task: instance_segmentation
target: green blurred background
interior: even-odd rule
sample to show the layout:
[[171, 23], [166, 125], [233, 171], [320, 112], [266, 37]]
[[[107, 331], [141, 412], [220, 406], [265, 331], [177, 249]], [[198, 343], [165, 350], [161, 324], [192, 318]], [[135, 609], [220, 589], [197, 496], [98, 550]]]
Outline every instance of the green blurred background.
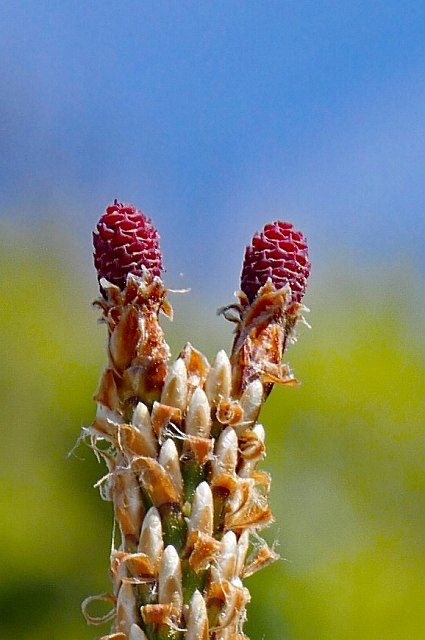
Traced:
[[1, 393], [0, 432], [0, 640], [85, 640], [107, 632], [86, 627], [79, 606], [85, 596], [108, 590], [112, 514], [93, 486], [104, 470], [83, 445], [74, 450], [81, 426], [91, 423], [95, 409], [91, 399], [105, 360], [105, 332], [90, 304], [97, 294], [91, 258], [91, 232], [105, 206], [116, 197], [135, 204], [153, 218], [160, 232], [169, 288], [193, 288], [192, 294], [174, 294], [175, 322], [163, 322], [175, 357], [187, 339], [212, 358], [218, 348], [230, 347], [232, 326], [214, 315], [217, 307], [233, 302], [244, 247], [255, 230], [275, 218], [290, 220], [308, 236], [313, 269], [306, 298], [312, 330], [305, 329], [286, 357], [303, 385], [295, 389], [275, 389], [263, 412], [269, 454], [263, 466], [273, 474], [271, 501], [277, 522], [266, 532], [270, 543], [276, 542], [283, 560], [248, 580], [252, 595], [247, 627], [251, 640], [423, 640], [425, 636], [425, 440], [424, 429], [425, 157], [425, 3], [421, 0], [184, 0], [60, 0], [0, 0], [0, 320]]
[[[405, 263], [395, 273], [344, 274], [341, 264], [319, 278], [312, 276], [308, 298], [312, 330], [302, 329], [300, 339], [286, 355], [303, 385], [294, 389], [275, 389], [261, 416], [267, 431], [268, 456], [263, 466], [273, 474], [271, 499], [276, 520], [265, 536], [277, 545], [283, 559], [246, 581], [253, 593], [246, 626], [252, 640], [387, 639], [419, 639], [425, 637], [425, 617], [423, 601], [425, 571], [424, 402], [423, 398], [425, 343], [422, 329], [423, 293], [412, 267]], [[95, 409], [91, 397], [104, 361], [105, 332], [89, 303], [96, 293], [94, 272], [91, 281], [63, 234], [42, 243], [22, 230], [2, 231], [0, 265], [2, 298], [1, 331], [1, 405], [2, 409], [0, 567], [0, 637], [5, 640], [20, 640], [96, 638], [96, 628], [87, 628], [79, 610], [82, 598], [109, 589], [108, 564], [112, 518], [110, 504], [102, 502], [93, 484], [105, 471], [83, 445], [72, 451], [82, 425], [90, 423]], [[202, 301], [190, 294], [174, 296], [178, 313], [174, 323], [164, 322], [175, 355], [188, 337], [211, 358], [217, 347], [231, 344], [231, 327], [222, 318], [205, 330]]]

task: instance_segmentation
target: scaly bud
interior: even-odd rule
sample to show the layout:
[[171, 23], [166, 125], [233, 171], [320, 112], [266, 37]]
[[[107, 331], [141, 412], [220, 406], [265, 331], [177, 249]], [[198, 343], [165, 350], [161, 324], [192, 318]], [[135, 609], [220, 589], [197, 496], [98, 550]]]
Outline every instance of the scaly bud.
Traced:
[[127, 635], [132, 625], [137, 621], [136, 603], [135, 594], [131, 584], [122, 581], [118, 594], [116, 608], [117, 609], [118, 631]]
[[266, 225], [260, 233], [256, 233], [252, 239], [251, 245], [247, 246], [241, 276], [241, 289], [252, 303], [260, 288], [267, 283], [268, 277], [277, 290], [289, 283], [292, 294], [292, 302], [299, 302], [305, 293], [306, 281], [310, 272], [310, 263], [308, 259], [308, 248], [306, 240], [301, 232], [295, 230], [292, 224], [286, 222], [276, 221]]
[[202, 389], [198, 387], [193, 394], [188, 409], [186, 420], [186, 433], [193, 436], [208, 437], [210, 433], [211, 426], [210, 407], [206, 394]]
[[182, 411], [186, 410], [187, 391], [187, 371], [185, 363], [182, 358], [179, 358], [169, 366], [167, 375], [164, 382], [161, 397], [161, 402], [162, 404], [177, 408]]
[[166, 470], [171, 481], [180, 498], [183, 496], [183, 481], [180, 468], [179, 457], [174, 441], [169, 437], [164, 443], [161, 448], [158, 460], [161, 466]]
[[221, 473], [235, 474], [235, 472], [238, 460], [238, 439], [235, 430], [229, 426], [221, 432], [216, 444], [214, 461], [213, 462], [213, 471], [214, 475], [218, 475]]
[[194, 494], [191, 516], [188, 522], [188, 528], [189, 532], [197, 530], [211, 536], [213, 527], [213, 497], [210, 487], [207, 482], [204, 481], [198, 485]]
[[161, 519], [158, 511], [155, 507], [151, 507], [146, 515], [143, 523], [138, 547], [138, 551], [147, 555], [157, 567], [161, 558], [163, 550], [162, 528]]
[[144, 450], [141, 454], [152, 457], [156, 457], [158, 449], [158, 443], [152, 427], [151, 420], [148, 409], [144, 403], [140, 402], [136, 405], [134, 412], [133, 411], [132, 423], [138, 430], [144, 445]]
[[116, 199], [112, 205], [108, 206], [97, 224], [97, 233], [93, 233], [94, 255], [94, 263], [98, 273], [98, 279], [105, 278], [110, 282], [116, 285], [121, 289], [125, 288], [127, 274], [131, 273], [137, 276], [141, 276], [144, 268], [153, 276], [159, 276], [163, 268], [162, 257], [159, 246], [159, 235], [149, 218], [130, 204], [123, 204]]
[[218, 572], [222, 580], [232, 580], [236, 573], [237, 561], [237, 539], [235, 533], [232, 531], [227, 531], [224, 535], [221, 541], [221, 548], [219, 557], [217, 563]]
[[130, 629], [129, 640], [147, 640], [147, 638], [145, 634], [141, 628], [136, 624], [132, 624], [131, 628]]
[[187, 628], [185, 636], [185, 640], [208, 640], [209, 636], [208, 620], [206, 607], [204, 598], [198, 590], [195, 591], [189, 604], [189, 610]]
[[182, 580], [181, 565], [179, 556], [173, 545], [168, 545], [165, 549], [161, 561], [158, 588], [158, 600], [159, 604], [172, 604], [175, 608], [176, 612], [180, 613], [183, 605]]
[[211, 405], [215, 405], [224, 400], [228, 400], [231, 392], [231, 365], [228, 356], [224, 350], [220, 350], [217, 354], [215, 359], [208, 374], [205, 385], [205, 390], [209, 401]]
[[242, 429], [247, 428], [253, 424], [257, 418], [260, 410], [263, 399], [263, 385], [259, 379], [255, 379], [247, 385], [241, 397], [240, 403], [243, 410], [243, 416]]

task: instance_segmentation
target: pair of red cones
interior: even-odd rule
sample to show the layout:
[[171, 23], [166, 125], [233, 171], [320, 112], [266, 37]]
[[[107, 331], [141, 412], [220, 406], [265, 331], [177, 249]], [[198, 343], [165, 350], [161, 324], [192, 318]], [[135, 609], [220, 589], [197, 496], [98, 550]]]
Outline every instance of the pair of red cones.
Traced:
[[[123, 290], [128, 272], [141, 277], [144, 267], [154, 276], [160, 276], [163, 267], [162, 256], [159, 246], [159, 235], [151, 220], [130, 204], [125, 204], [115, 200], [113, 204], [107, 207], [97, 225], [97, 232], [93, 233], [94, 253], [94, 262], [100, 279], [105, 278]], [[276, 221], [265, 225], [262, 231], [255, 234], [246, 249], [242, 270], [240, 287], [251, 303], [260, 289], [270, 278], [275, 288], [279, 289], [289, 283], [292, 294], [292, 302], [300, 302], [305, 292], [306, 282], [310, 272], [310, 265], [306, 238], [288, 222]]]

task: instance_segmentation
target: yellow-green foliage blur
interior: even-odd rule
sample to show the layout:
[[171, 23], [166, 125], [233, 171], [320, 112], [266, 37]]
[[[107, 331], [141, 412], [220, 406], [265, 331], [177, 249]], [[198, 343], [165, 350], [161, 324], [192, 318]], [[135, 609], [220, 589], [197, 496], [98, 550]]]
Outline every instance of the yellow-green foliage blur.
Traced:
[[[425, 468], [424, 382], [425, 338], [419, 318], [423, 309], [419, 284], [397, 281], [396, 272], [359, 274], [345, 278], [342, 270], [334, 268], [327, 279], [312, 278], [306, 302], [311, 308], [312, 330], [302, 329], [298, 344], [290, 348], [287, 358], [303, 385], [295, 389], [275, 389], [262, 415], [267, 435], [268, 456], [263, 465], [273, 476], [271, 500], [276, 522], [265, 534], [270, 542], [275, 541], [282, 560], [247, 580], [253, 597], [248, 612], [247, 631], [252, 640], [420, 640], [425, 638]], [[102, 502], [93, 484], [105, 471], [83, 444], [68, 458], [83, 425], [91, 421], [95, 408], [91, 398], [104, 362], [105, 327], [99, 326], [89, 304], [97, 291], [70, 256], [64, 257], [50, 247], [2, 236], [0, 263], [1, 292], [0, 341], [1, 448], [0, 453], [0, 639], [5, 640], [85, 640], [107, 633], [108, 627], [88, 628], [80, 612], [80, 603], [87, 595], [107, 591], [112, 518], [110, 504]], [[205, 328], [205, 343], [194, 345], [210, 354], [209, 327]], [[167, 328], [176, 356], [179, 346], [171, 324]], [[186, 320], [186, 327], [197, 322], [196, 316]], [[231, 345], [231, 325], [226, 346]]]

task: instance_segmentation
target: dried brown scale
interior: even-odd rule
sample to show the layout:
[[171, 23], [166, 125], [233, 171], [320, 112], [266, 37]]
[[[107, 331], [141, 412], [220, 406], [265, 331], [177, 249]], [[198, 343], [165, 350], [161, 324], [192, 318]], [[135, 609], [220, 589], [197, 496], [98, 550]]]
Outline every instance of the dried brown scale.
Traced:
[[263, 383], [264, 401], [275, 383], [293, 385], [297, 383], [291, 372], [282, 362], [283, 355], [288, 343], [295, 341], [297, 323], [304, 320], [302, 313], [308, 310], [305, 306], [292, 301], [289, 285], [276, 290], [271, 281], [267, 281], [259, 290], [257, 295], [251, 305], [244, 292], [239, 292], [239, 303], [218, 310], [227, 318], [236, 324], [235, 335], [231, 356], [232, 374], [232, 389], [235, 396], [240, 398], [250, 382], [259, 379]]
[[101, 298], [94, 303], [104, 311], [102, 319], [107, 325], [109, 334], [108, 347], [109, 365], [104, 373], [104, 378], [95, 397], [97, 401], [111, 409], [113, 405], [125, 418], [133, 407], [136, 398], [142, 398], [150, 406], [155, 400], [159, 399], [166, 375], [170, 351], [158, 320], [159, 312], [172, 317], [172, 310], [165, 297], [166, 292], [159, 278], [153, 277], [146, 271], [143, 279], [130, 274], [127, 279], [127, 285], [122, 293], [118, 288], [105, 280], [101, 281], [106, 299]]
[[[301, 319], [302, 305], [293, 302], [288, 288], [277, 289], [268, 281], [251, 303], [241, 292], [238, 303], [222, 310], [225, 316], [236, 322], [236, 334], [230, 359], [221, 350], [212, 364], [188, 343], [175, 362], [168, 364], [169, 349], [158, 321], [159, 312], [171, 315], [162, 281], [144, 269], [141, 276], [128, 275], [124, 289], [102, 280], [102, 296], [96, 303], [108, 328], [108, 363], [95, 396], [98, 405], [97, 418], [84, 432], [96, 455], [103, 458], [109, 471], [100, 484], [102, 497], [112, 500], [120, 537], [111, 554], [112, 594], [100, 596], [115, 605], [110, 615], [115, 617], [113, 630], [101, 640], [250, 640], [242, 631], [250, 595], [241, 580], [278, 558], [258, 534], [273, 518], [268, 501], [270, 476], [256, 467], [265, 458], [264, 429], [256, 422], [261, 406], [275, 382], [291, 384], [295, 381], [281, 362], [286, 343], [294, 338], [295, 325]], [[98, 622], [86, 611], [94, 599], [87, 599], [82, 608], [89, 623]], [[250, 538], [254, 549], [247, 555]]]

